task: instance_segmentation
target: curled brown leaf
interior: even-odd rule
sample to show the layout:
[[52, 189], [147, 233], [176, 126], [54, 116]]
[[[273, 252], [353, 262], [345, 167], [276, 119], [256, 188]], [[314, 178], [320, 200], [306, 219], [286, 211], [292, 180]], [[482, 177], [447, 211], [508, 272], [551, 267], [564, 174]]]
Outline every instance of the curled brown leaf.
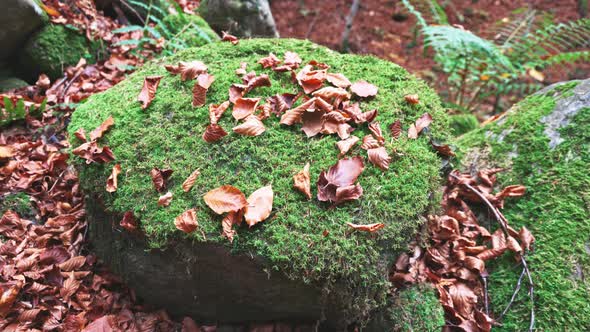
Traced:
[[398, 139], [400, 137], [402, 130], [402, 128], [401, 121], [398, 119], [392, 123], [389, 127], [390, 132], [392, 136], [394, 139]]
[[195, 61], [185, 62], [181, 61], [178, 65], [174, 66], [175, 65], [165, 65], [166, 70], [175, 75], [180, 73], [181, 77], [182, 82], [183, 81], [195, 79], [197, 77], [201, 74], [206, 73], [208, 69], [204, 63], [200, 61]]
[[141, 104], [141, 108], [145, 110], [150, 105], [154, 98], [162, 76], [149, 76], [144, 78], [143, 86], [137, 99]]
[[118, 183], [117, 178], [121, 171], [121, 164], [117, 164], [113, 166], [113, 167], [111, 175], [108, 177], [106, 185], [106, 191], [111, 193], [116, 191], [118, 187]]
[[351, 86], [352, 84], [343, 74], [339, 73], [327, 73], [326, 78], [327, 81], [333, 85], [337, 87], [345, 89]]
[[205, 194], [204, 199], [205, 203], [217, 214], [222, 214], [226, 212], [238, 211], [245, 207], [248, 203], [243, 193], [238, 189], [230, 185], [225, 185], [218, 188], [212, 190]]
[[348, 222], [347, 225], [353, 229], [361, 231], [373, 233], [385, 227], [385, 224], [381, 223], [376, 223], [361, 225]]
[[239, 43], [239, 39], [237, 37], [227, 33], [228, 32], [222, 31], [222, 41], [226, 41], [230, 42], [234, 45], [236, 45]]
[[197, 81], [194, 86], [192, 92], [193, 95], [192, 104], [193, 107], [200, 107], [205, 105], [206, 101], [206, 94], [209, 88], [214, 81], [215, 77], [207, 73], [203, 73], [197, 77]]
[[183, 191], [188, 192], [190, 191], [194, 184], [197, 178], [200, 174], [200, 171], [197, 169], [191, 173], [183, 183], [182, 186]]
[[103, 123], [96, 128], [89, 134], [90, 140], [96, 140], [102, 136], [113, 124], [114, 126], [114, 120], [112, 116], [109, 116]]
[[230, 212], [222, 219], [222, 236], [228, 239], [232, 244], [236, 232], [233, 228], [233, 225], [237, 225], [241, 223], [243, 216], [243, 209], [238, 211]]
[[85, 159], [87, 164], [94, 162], [99, 163], [106, 163], [115, 160], [115, 158], [112, 152], [109, 147], [105, 146], [100, 148], [95, 141], [91, 141], [84, 143], [72, 151], [73, 154]]
[[195, 209], [189, 209], [180, 215], [175, 218], [174, 223], [176, 228], [186, 233], [190, 233], [194, 231], [198, 228], [198, 223], [196, 217], [196, 213]]
[[310, 164], [307, 162], [303, 169], [293, 176], [294, 187], [305, 195], [309, 199], [311, 199], [310, 178]]
[[340, 152], [338, 157], [340, 158], [341, 157], [345, 155], [360, 139], [356, 136], [352, 136], [348, 138], [335, 143]]
[[417, 104], [420, 102], [418, 94], [409, 94], [404, 96], [405, 101], [410, 104]]
[[210, 123], [213, 124], [217, 124], [219, 120], [225, 111], [230, 105], [230, 101], [226, 101], [220, 104], [210, 104], [209, 107], [209, 113]]
[[125, 212], [123, 217], [121, 221], [120, 222], [120, 226], [129, 232], [132, 233], [136, 232], [138, 229], [138, 223], [132, 211], [128, 211], [126, 212]]
[[264, 125], [259, 118], [253, 115], [249, 115], [243, 123], [231, 129], [238, 134], [246, 136], [258, 136], [262, 134], [266, 129]]
[[173, 171], [172, 169], [164, 169], [160, 170], [159, 168], [155, 167], [150, 172], [150, 176], [151, 176], [154, 187], [158, 192], [162, 192], [166, 187], [166, 183], [170, 177], [172, 175]]
[[376, 166], [383, 170], [387, 170], [391, 161], [391, 158], [388, 153], [385, 147], [381, 146], [381, 147], [369, 149], [367, 151], [369, 161]]
[[168, 207], [173, 197], [173, 193], [169, 191], [165, 194], [160, 196], [158, 199], [158, 206], [161, 206]]
[[243, 119], [254, 113], [258, 105], [260, 98], [238, 98], [235, 102], [232, 112], [232, 116], [237, 120]]

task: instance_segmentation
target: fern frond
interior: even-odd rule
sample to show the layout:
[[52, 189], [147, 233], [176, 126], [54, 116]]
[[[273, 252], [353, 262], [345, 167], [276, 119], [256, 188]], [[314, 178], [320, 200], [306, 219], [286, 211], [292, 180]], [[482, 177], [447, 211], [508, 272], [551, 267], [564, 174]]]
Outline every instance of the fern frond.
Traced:
[[430, 24], [447, 25], [449, 24], [447, 16], [445, 11], [443, 7], [435, 0], [402, 0], [402, 2], [409, 12], [417, 18], [419, 25], [423, 28]]
[[493, 38], [494, 42], [499, 46], [504, 47], [507, 45], [511, 45], [513, 40], [517, 40], [522, 38], [527, 35], [536, 28], [535, 23], [537, 16], [537, 12], [533, 9], [529, 9], [522, 14], [518, 17], [508, 22], [510, 23], [500, 25], [495, 31], [495, 34]]
[[537, 64], [538, 67], [543, 68], [550, 66], [564, 65], [571, 64], [578, 62], [586, 61], [590, 61], [590, 51], [576, 51], [572, 52], [566, 52], [555, 55], [543, 60]]

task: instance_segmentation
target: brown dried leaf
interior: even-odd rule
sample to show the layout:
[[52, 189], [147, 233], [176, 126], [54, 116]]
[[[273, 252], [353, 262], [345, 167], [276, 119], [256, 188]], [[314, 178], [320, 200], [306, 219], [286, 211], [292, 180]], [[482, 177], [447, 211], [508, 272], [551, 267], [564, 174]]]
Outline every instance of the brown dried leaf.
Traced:
[[14, 303], [17, 299], [23, 284], [22, 281], [18, 281], [16, 284], [6, 289], [4, 289], [0, 297], [0, 317], [3, 318], [12, 311], [11, 310]]
[[111, 175], [108, 177], [106, 185], [106, 191], [111, 193], [116, 191], [118, 185], [117, 178], [121, 171], [121, 164], [117, 164], [113, 166], [113, 167]]
[[215, 213], [220, 214], [227, 212], [238, 211], [245, 207], [248, 203], [243, 193], [238, 189], [230, 185], [225, 185], [218, 188], [212, 190], [205, 194], [204, 199], [206, 203]]
[[447, 144], [441, 144], [434, 140], [431, 140], [431, 144], [434, 149], [441, 155], [450, 157], [455, 156], [455, 154], [452, 150], [450, 146]]
[[11, 158], [15, 156], [17, 151], [12, 146], [6, 145], [0, 145], [0, 160], [5, 159]]
[[222, 31], [222, 41], [226, 41], [230, 42], [234, 45], [236, 45], [239, 43], [239, 39], [237, 37], [227, 33], [228, 32]]
[[417, 94], [407, 94], [409, 95], [405, 95], [404, 98], [407, 103], [412, 104], [414, 105], [419, 103], [419, 95]]
[[285, 93], [283, 94], [278, 94], [274, 96], [267, 98], [267, 102], [271, 107], [271, 112], [277, 115], [280, 115], [292, 107], [293, 104], [296, 97], [296, 94]]
[[182, 188], [185, 192], [189, 192], [193, 186], [197, 178], [200, 174], [200, 172], [197, 168], [197, 170], [193, 171], [182, 184]]
[[521, 185], [511, 185], [506, 187], [501, 191], [501, 192], [496, 195], [496, 199], [501, 200], [502, 200], [507, 197], [519, 197], [524, 195], [526, 191], [526, 187]]
[[213, 124], [217, 124], [219, 120], [225, 111], [230, 105], [230, 101], [226, 101], [221, 104], [217, 105], [218, 104], [210, 104], [209, 107], [209, 113], [210, 123]]
[[306, 65], [297, 73], [296, 78], [299, 84], [303, 89], [306, 94], [310, 94], [312, 92], [321, 88], [326, 77], [327, 71], [326, 69], [321, 69], [313, 70], [313, 65]]
[[79, 128], [79, 129], [74, 132], [75, 137], [79, 139], [80, 141], [85, 142], [87, 141], [85, 129], [82, 127]]
[[385, 224], [381, 223], [376, 223], [361, 225], [348, 222], [347, 225], [352, 228], [356, 230], [373, 233], [385, 227]]
[[294, 187], [305, 195], [309, 199], [311, 199], [310, 178], [310, 164], [307, 162], [303, 169], [293, 176]]
[[233, 225], [237, 225], [241, 223], [243, 216], [243, 209], [238, 211], [230, 212], [223, 218], [222, 223], [222, 236], [226, 237], [232, 243], [236, 232], [233, 228]]
[[193, 95], [192, 104], [193, 107], [200, 107], [205, 105], [206, 101], [206, 94], [208, 89], [215, 80], [214, 76], [207, 73], [203, 73], [197, 77], [197, 81], [194, 86], [192, 92]]
[[243, 119], [254, 113], [258, 105], [260, 98], [238, 98], [235, 102], [232, 112], [232, 116], [237, 120]]
[[45, 74], [40, 74], [37, 81], [36, 82], [36, 86], [42, 89], [48, 89], [51, 85], [51, 83], [49, 77]]
[[113, 124], [114, 126], [114, 119], [110, 115], [100, 126], [96, 128], [89, 134], [90, 140], [96, 140], [101, 137]]
[[264, 125], [259, 118], [253, 115], [249, 115], [243, 123], [231, 129], [238, 134], [246, 136], [258, 136], [262, 134], [266, 129]]
[[385, 147], [381, 146], [381, 147], [369, 149], [367, 150], [368, 156], [369, 161], [376, 166], [383, 170], [387, 170], [391, 161], [391, 158], [385, 148]]
[[402, 130], [402, 128], [401, 121], [398, 119], [389, 126], [389, 129], [391, 134], [394, 139], [398, 139], [400, 137]]
[[149, 76], [145, 77], [143, 86], [139, 95], [138, 96], [137, 100], [141, 103], [141, 107], [143, 110], [147, 109], [149, 105], [150, 105], [154, 98], [162, 76]]
[[345, 89], [351, 86], [352, 84], [343, 74], [339, 73], [327, 73], [326, 78], [327, 81], [333, 85], [337, 87]]
[[312, 93], [313, 96], [321, 98], [326, 101], [331, 102], [335, 100], [346, 100], [350, 99], [350, 94], [345, 90], [341, 88], [335, 87], [329, 87], [329, 86], [320, 89]]
[[432, 116], [428, 113], [424, 113], [421, 117], [416, 120], [415, 122], [416, 123], [411, 125], [408, 131], [408, 138], [412, 139], [416, 139], [422, 130], [426, 127], [430, 125], [432, 121]]
[[378, 87], [363, 80], [360, 80], [351, 85], [350, 88], [351, 92], [360, 97], [371, 97], [376, 95], [378, 91]]
[[523, 226], [519, 232], [519, 238], [521, 242], [525, 249], [529, 251], [531, 250], [531, 246], [535, 241], [535, 239], [531, 232], [525, 227]]
[[165, 207], [169, 206], [170, 203], [173, 197], [173, 193], [169, 191], [165, 194], [160, 196], [158, 199], [158, 206], [162, 206]]
[[270, 54], [266, 57], [262, 58], [257, 62], [262, 65], [263, 68], [271, 68], [276, 66], [281, 63], [281, 60], [272, 53], [268, 53]]
[[127, 211], [120, 222], [120, 226], [126, 230], [132, 233], [138, 230], [138, 223], [135, 217], [131, 211]]
[[198, 228], [198, 223], [196, 217], [196, 213], [195, 209], [189, 209], [182, 213], [182, 214], [175, 218], [174, 223], [176, 228], [186, 233], [190, 233], [194, 231]]
[[520, 254], [521, 253], [523, 252], [522, 248], [518, 242], [514, 237], [510, 236], [508, 236], [507, 239], [507, 247], [508, 249]]
[[246, 72], [247, 67], [247, 63], [245, 62], [241, 62], [239, 68], [235, 70], [236, 75], [241, 76], [246, 75], [247, 71]]
[[206, 142], [211, 143], [219, 140], [225, 136], [227, 135], [227, 134], [223, 128], [217, 124], [210, 124], [210, 125], [206, 127], [206, 131], [204, 132], [202, 137]]
[[150, 175], [152, 179], [154, 187], [158, 192], [162, 192], [166, 187], [166, 183], [168, 179], [169, 179], [173, 172], [173, 170], [169, 169], [164, 169], [160, 170], [159, 168], [155, 167], [150, 171]]
[[338, 158], [340, 158], [346, 154], [360, 139], [356, 136], [352, 136], [348, 138], [335, 143], [340, 152]]
[[250, 195], [247, 200], [247, 206], [245, 207], [244, 216], [246, 223], [251, 227], [258, 223], [263, 221], [268, 218], [272, 210], [273, 200], [274, 194], [271, 185], [260, 188]]
[[368, 127], [373, 136], [378, 142], [380, 145], [384, 144], [384, 139], [382, 131], [379, 122], [371, 122]]
[[170, 73], [175, 74], [180, 74], [182, 81], [190, 80], [194, 79], [201, 74], [206, 73], [208, 69], [204, 63], [200, 61], [196, 61], [186, 62], [181, 61], [177, 66], [169, 65], [165, 65], [165, 67]]
[[76, 270], [78, 270], [86, 263], [86, 259], [85, 256], [75, 256], [62, 263], [58, 265], [61, 270], [61, 271], [68, 272]]
[[85, 159], [87, 164], [94, 162], [101, 163], [106, 163], [115, 160], [115, 158], [112, 152], [109, 147], [105, 146], [100, 148], [95, 141], [91, 141], [84, 143], [72, 151], [73, 154]]
[[301, 117], [302, 125], [301, 129], [305, 133], [307, 137], [312, 137], [316, 135], [321, 131], [323, 127], [324, 121], [323, 122], [324, 111], [318, 110], [311, 111], [307, 111], [303, 113]]
[[375, 109], [365, 112], [364, 112], [354, 116], [354, 122], [357, 124], [361, 124], [367, 122], [373, 122], [376, 117], [378, 113], [379, 112]]
[[317, 198], [321, 201], [329, 201], [338, 204], [349, 200], [358, 199], [362, 194], [362, 188], [358, 184], [354, 185], [355, 182], [364, 169], [364, 164], [361, 157], [355, 157], [348, 159], [341, 159], [327, 171], [321, 171], [317, 184], [318, 191]]
[[367, 135], [365, 136], [364, 136], [362, 141], [361, 148], [366, 150], [373, 149], [380, 147], [380, 145], [378, 141], [372, 136], [374, 135]]

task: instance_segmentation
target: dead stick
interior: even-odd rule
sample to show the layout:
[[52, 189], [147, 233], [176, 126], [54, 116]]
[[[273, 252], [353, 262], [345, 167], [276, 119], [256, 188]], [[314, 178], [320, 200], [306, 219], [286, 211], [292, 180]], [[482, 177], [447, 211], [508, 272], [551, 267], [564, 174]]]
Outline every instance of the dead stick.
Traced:
[[[494, 215], [501, 226], [505, 234], [509, 235], [507, 224], [507, 220], [491, 202], [477, 189], [467, 183], [460, 183], [477, 195], [488, 207], [494, 214]], [[529, 281], [529, 290], [531, 305], [530, 321], [529, 330], [531, 332], [533, 331], [535, 323], [534, 300], [534, 286], [531, 274], [525, 259], [523, 255], [519, 255], [522, 264], [526, 274]], [[451, 173], [450, 175], [457, 180], [461, 180], [456, 175]]]
[[519, 293], [521, 286], [522, 280], [525, 274], [525, 272], [524, 267], [519, 277], [511, 298], [508, 304], [501, 314], [498, 318], [498, 320], [502, 319], [514, 302], [518, 293]]

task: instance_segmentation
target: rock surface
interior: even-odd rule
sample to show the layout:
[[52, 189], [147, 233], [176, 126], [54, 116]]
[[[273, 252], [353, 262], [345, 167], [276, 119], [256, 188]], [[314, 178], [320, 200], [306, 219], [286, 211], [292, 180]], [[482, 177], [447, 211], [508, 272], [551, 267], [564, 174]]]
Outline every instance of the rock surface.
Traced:
[[2, 22], [2, 29], [0, 29], [0, 60], [6, 59], [15, 53], [32, 33], [32, 32], [41, 27], [46, 19], [44, 11], [38, 6], [34, 0], [4, 0], [2, 3], [2, 9], [0, 12], [0, 22]]
[[201, 2], [199, 9], [200, 13], [216, 32], [225, 31], [241, 37], [279, 37], [272, 14], [268, 0], [206, 0]]
[[[507, 202], [504, 212], [511, 225], [516, 229], [526, 225], [536, 238], [534, 251], [527, 256], [534, 282], [536, 330], [543, 331], [555, 330], [557, 325], [572, 331], [590, 331], [590, 281], [590, 255], [587, 249], [590, 242], [590, 148], [590, 80], [584, 80], [552, 85], [518, 103], [496, 122], [462, 136], [458, 141], [462, 163], [467, 168], [474, 164], [477, 168], [490, 167], [506, 167], [507, 171], [499, 175], [498, 187], [514, 184], [524, 184], [527, 188], [527, 195], [517, 200]], [[520, 270], [511, 260], [503, 259], [490, 268], [489, 290], [492, 312], [501, 312], [512, 295]], [[524, 285], [511, 309], [501, 322], [504, 330], [523, 331], [528, 329], [531, 303]]]
[[[404, 249], [423, 220], [419, 217], [437, 203], [430, 197], [440, 186], [439, 168], [441, 161], [425, 138], [392, 140], [386, 127], [399, 118], [405, 129], [426, 111], [433, 115], [434, 121], [430, 128], [434, 136], [448, 137], [448, 119], [436, 94], [397, 65], [370, 57], [343, 55], [305, 41], [273, 39], [240, 40], [238, 46], [224, 41], [180, 52], [173, 57], [156, 60], [106, 92], [93, 96], [74, 113], [69, 128], [73, 148], [81, 144], [72, 134], [82, 127], [89, 133], [110, 115], [116, 124], [98, 142], [110, 147], [122, 168], [116, 193], [105, 192], [105, 183], [114, 163], [88, 165], [77, 157], [73, 160], [80, 172], [80, 183], [88, 196], [86, 201], [90, 228], [89, 236], [97, 253], [147, 301], [166, 307], [174, 314], [186, 314], [205, 321], [236, 322], [278, 319], [325, 320], [327, 325], [342, 328], [348, 323], [366, 318], [373, 311], [386, 305], [389, 291], [388, 268], [397, 252]], [[296, 51], [304, 62], [315, 60], [326, 62], [333, 73], [343, 73], [353, 82], [364, 79], [379, 87], [377, 97], [361, 101], [362, 110], [379, 109], [377, 119], [381, 124], [390, 154], [394, 150], [400, 154], [385, 173], [365, 160], [365, 170], [359, 179], [364, 191], [362, 199], [332, 208], [314, 199], [309, 201], [293, 188], [292, 177], [310, 160], [314, 196], [319, 173], [337, 162], [336, 135], [306, 138], [299, 128], [282, 126], [275, 115], [264, 121], [266, 132], [256, 137], [238, 136], [229, 129], [237, 124], [228, 109], [218, 123], [231, 134], [210, 145], [200, 138], [209, 122], [208, 107], [191, 107], [193, 82], [169, 74], [162, 65], [192, 60], [204, 61], [215, 80], [207, 95], [207, 103], [220, 103], [227, 100], [229, 86], [242, 80], [234, 73], [242, 61], [248, 64], [247, 70], [269, 75], [273, 86], [253, 89], [247, 96], [264, 98], [280, 93], [299, 91], [288, 73], [276, 73], [256, 63], [271, 51], [281, 58], [286, 51]], [[234, 185], [248, 195], [262, 186], [272, 184], [275, 199], [270, 219], [253, 227], [236, 227], [237, 234], [232, 244], [221, 236], [221, 218], [206, 206], [202, 197], [208, 191], [225, 184]], [[159, 193], [154, 189], [149, 173], [153, 167], [174, 169], [168, 189], [175, 194], [169, 207], [157, 207]], [[145, 111], [136, 100], [145, 76], [163, 75], [153, 102]], [[175, 228], [173, 219], [189, 208], [195, 208], [199, 227], [196, 232], [185, 234]], [[139, 221], [143, 236], [130, 235], [119, 226], [122, 214], [131, 210]], [[382, 222], [387, 226], [375, 234], [350, 231], [347, 222], [362, 224]], [[191, 192], [184, 192], [180, 185], [197, 168], [201, 172]], [[405, 102], [404, 96], [410, 93], [420, 93], [420, 104], [412, 105]], [[358, 138], [370, 133], [365, 124], [353, 131]], [[366, 157], [366, 152], [357, 147], [350, 154]]]

